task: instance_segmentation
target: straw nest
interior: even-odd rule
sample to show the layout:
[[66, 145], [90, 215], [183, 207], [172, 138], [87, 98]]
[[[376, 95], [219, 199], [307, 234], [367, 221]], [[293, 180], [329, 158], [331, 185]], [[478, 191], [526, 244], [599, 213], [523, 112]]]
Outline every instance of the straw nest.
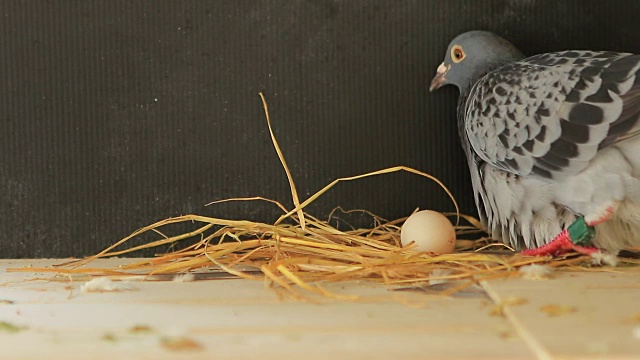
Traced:
[[[14, 269], [35, 272], [53, 272], [66, 276], [77, 274], [96, 276], [110, 275], [119, 277], [197, 272], [220, 271], [245, 279], [266, 281], [271, 286], [292, 297], [300, 299], [308, 292], [338, 299], [349, 300], [355, 297], [329, 292], [322, 283], [343, 281], [364, 280], [382, 283], [390, 287], [420, 286], [447, 281], [454, 283], [440, 292], [444, 295], [453, 294], [483, 280], [522, 275], [518, 268], [533, 264], [544, 264], [550, 267], [584, 268], [593, 262], [590, 257], [569, 254], [559, 258], [525, 257], [485, 237], [481, 224], [475, 218], [457, 213], [447, 214], [455, 221], [457, 235], [477, 238], [473, 240], [457, 240], [456, 253], [437, 255], [416, 251], [413, 244], [400, 244], [400, 228], [406, 218], [388, 221], [369, 213], [375, 225], [366, 229], [340, 230], [330, 225], [330, 219], [320, 220], [305, 212], [305, 207], [339, 182], [355, 180], [365, 177], [401, 171], [407, 171], [437, 182], [451, 198], [457, 210], [457, 204], [444, 184], [433, 177], [417, 170], [401, 166], [336, 180], [303, 202], [299, 200], [294, 182], [272, 130], [266, 101], [260, 93], [273, 144], [289, 180], [294, 208], [288, 209], [278, 202], [260, 197], [222, 200], [227, 201], [270, 201], [282, 211], [282, 215], [274, 224], [188, 215], [163, 220], [140, 229], [94, 256], [46, 269]], [[180, 249], [153, 258], [112, 269], [87, 268], [88, 264], [96, 259], [129, 254], [139, 250], [168, 245], [184, 244]], [[176, 223], [188, 223], [194, 226], [193, 231], [173, 236], [164, 235], [163, 229]], [[152, 231], [159, 239], [142, 245], [125, 248], [129, 241]]]

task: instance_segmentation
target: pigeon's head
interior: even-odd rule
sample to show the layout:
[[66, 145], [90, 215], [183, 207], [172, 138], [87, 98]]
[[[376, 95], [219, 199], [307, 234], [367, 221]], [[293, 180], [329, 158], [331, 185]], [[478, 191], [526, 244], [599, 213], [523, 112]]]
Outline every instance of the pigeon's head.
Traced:
[[454, 85], [459, 88], [461, 92], [466, 92], [476, 81], [489, 72], [503, 65], [519, 60], [525, 57], [510, 42], [492, 33], [484, 31], [471, 31], [462, 34], [453, 39], [449, 45], [443, 62], [439, 65], [437, 72], [430, 85], [430, 92], [445, 85]]

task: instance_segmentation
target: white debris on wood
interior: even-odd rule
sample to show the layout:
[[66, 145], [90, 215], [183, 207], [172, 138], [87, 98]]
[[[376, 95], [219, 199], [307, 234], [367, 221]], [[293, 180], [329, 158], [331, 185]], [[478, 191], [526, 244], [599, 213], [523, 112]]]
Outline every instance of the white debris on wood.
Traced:
[[618, 257], [614, 255], [608, 253], [600, 252], [596, 252], [591, 254], [592, 259], [591, 261], [593, 265], [606, 265], [610, 266], [615, 267], [618, 265], [619, 261]]
[[549, 266], [545, 265], [531, 264], [520, 267], [519, 271], [522, 276], [522, 278], [530, 280], [545, 280], [550, 279], [553, 272], [553, 268]]
[[184, 282], [191, 282], [195, 280], [195, 275], [192, 273], [185, 273], [181, 274], [175, 275], [172, 281], [175, 282], [183, 283]]
[[130, 290], [134, 289], [133, 285], [126, 281], [113, 281], [108, 277], [98, 277], [87, 282], [81, 286], [81, 291], [86, 293], [91, 292], [113, 292]]
[[436, 269], [431, 272], [429, 281], [429, 285], [431, 286], [446, 283], [452, 280], [449, 279], [443, 279], [443, 277], [447, 277], [453, 273], [451, 270], [447, 269]]

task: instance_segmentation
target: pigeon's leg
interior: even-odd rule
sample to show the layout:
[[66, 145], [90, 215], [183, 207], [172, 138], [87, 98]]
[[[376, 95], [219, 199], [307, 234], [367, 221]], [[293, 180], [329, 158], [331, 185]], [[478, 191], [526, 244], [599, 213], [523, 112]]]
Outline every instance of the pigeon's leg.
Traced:
[[580, 217], [566, 229], [559, 234], [549, 243], [538, 248], [525, 250], [520, 253], [524, 255], [534, 256], [559, 255], [568, 251], [573, 250], [585, 254], [591, 254], [599, 251], [599, 249], [585, 246], [584, 245], [589, 244], [595, 233], [595, 229], [586, 223], [583, 217]]
[[578, 218], [566, 229], [559, 234], [549, 243], [538, 248], [525, 250], [521, 252], [523, 255], [534, 256], [558, 255], [568, 251], [573, 250], [580, 253], [589, 255], [601, 251], [597, 248], [588, 246], [595, 235], [595, 226], [611, 218], [619, 203], [615, 203], [608, 206], [604, 207], [602, 211], [598, 211], [588, 216]]
[[608, 206], [601, 208], [603, 209], [592, 214], [585, 216], [585, 221], [588, 226], [595, 226], [606, 221], [610, 219], [616, 210], [619, 204], [618, 202], [614, 202], [614, 203]]

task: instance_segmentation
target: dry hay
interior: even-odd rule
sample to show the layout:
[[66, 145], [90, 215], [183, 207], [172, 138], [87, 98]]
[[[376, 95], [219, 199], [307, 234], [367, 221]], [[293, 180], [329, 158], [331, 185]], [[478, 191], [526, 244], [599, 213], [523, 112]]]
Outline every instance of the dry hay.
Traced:
[[[140, 229], [96, 255], [50, 268], [12, 269], [16, 271], [52, 272], [65, 276], [82, 275], [99, 276], [110, 275], [120, 279], [130, 276], [169, 274], [181, 274], [191, 272], [221, 271], [245, 279], [266, 281], [269, 285], [294, 298], [303, 299], [308, 292], [343, 300], [352, 300], [356, 297], [329, 292], [321, 284], [329, 282], [364, 280], [382, 283], [392, 288], [425, 285], [447, 281], [455, 284], [439, 292], [447, 296], [483, 280], [523, 275], [517, 270], [525, 265], [545, 264], [551, 267], [579, 268], [591, 261], [590, 257], [571, 254], [558, 258], [528, 257], [522, 256], [484, 237], [474, 240], [458, 240], [456, 254], [436, 255], [417, 251], [412, 244], [401, 245], [400, 240], [400, 227], [406, 218], [388, 221], [371, 214], [375, 226], [367, 229], [340, 230], [330, 225], [330, 220], [320, 220], [303, 211], [309, 204], [339, 182], [359, 179], [364, 177], [404, 171], [425, 177], [438, 183], [458, 207], [446, 186], [432, 176], [414, 169], [401, 166], [336, 180], [303, 202], [299, 200], [293, 179], [271, 128], [268, 110], [264, 97], [260, 93], [273, 143], [289, 180], [294, 208], [289, 210], [279, 202], [259, 197], [223, 200], [228, 201], [268, 201], [276, 205], [284, 214], [273, 224], [187, 215], [163, 220]], [[186, 242], [183, 248], [144, 261], [121, 266], [116, 269], [87, 268], [88, 264], [97, 259], [129, 254], [139, 250]], [[456, 217], [456, 234], [482, 236], [484, 230], [475, 218], [455, 213], [447, 216]], [[194, 231], [174, 236], [166, 236], [162, 229], [176, 223], [189, 223], [195, 226]], [[149, 232], [155, 232], [161, 239], [141, 245], [119, 250], [127, 242]]]

